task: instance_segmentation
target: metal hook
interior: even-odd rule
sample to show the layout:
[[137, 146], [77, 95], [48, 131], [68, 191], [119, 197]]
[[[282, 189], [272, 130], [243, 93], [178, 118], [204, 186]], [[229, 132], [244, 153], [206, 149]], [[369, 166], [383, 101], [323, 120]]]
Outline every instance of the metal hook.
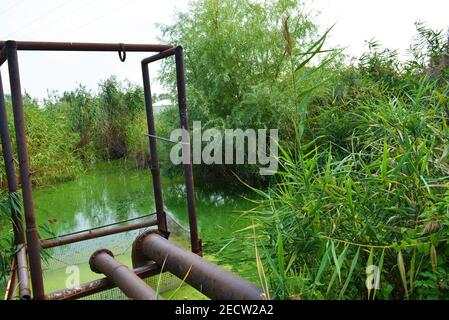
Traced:
[[120, 49], [118, 52], [120, 61], [123, 62], [125, 62], [126, 58], [126, 52], [123, 44], [121, 43], [119, 43]]

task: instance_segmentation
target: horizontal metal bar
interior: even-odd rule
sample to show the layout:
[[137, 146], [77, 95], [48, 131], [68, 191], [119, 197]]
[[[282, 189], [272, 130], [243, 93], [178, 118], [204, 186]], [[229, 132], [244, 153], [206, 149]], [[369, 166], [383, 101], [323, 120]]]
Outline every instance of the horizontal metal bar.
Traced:
[[59, 246], [78, 242], [82, 241], [101, 237], [118, 233], [125, 232], [157, 225], [157, 220], [151, 220], [149, 221], [143, 222], [122, 226], [111, 228], [105, 230], [97, 231], [90, 231], [83, 234], [79, 234], [58, 238], [58, 239], [43, 241], [41, 243], [42, 248], [46, 249]]
[[191, 145], [190, 144], [189, 142], [175, 141], [171, 140], [167, 138], [161, 137], [159, 136], [146, 133], [145, 134], [146, 136], [153, 137], [153, 138], [168, 142], [175, 144], [187, 145]]
[[[97, 293], [110, 289], [117, 287], [109, 278], [105, 278], [100, 279], [88, 282], [74, 288], [65, 289], [58, 291], [50, 293], [46, 296], [48, 300], [70, 300], [77, 299], [91, 295]], [[133, 272], [139, 277], [143, 279], [152, 276], [159, 274], [161, 271], [159, 267], [155, 264], [151, 264], [146, 266], [133, 269]]]
[[[91, 43], [69, 42], [45, 42], [23, 41], [17, 41], [17, 50], [44, 51], [116, 51], [137, 52], [162, 52], [173, 47], [169, 45], [153, 44], [132, 44], [110, 43]], [[0, 48], [5, 45], [6, 41], [0, 41]]]
[[116, 222], [113, 223], [100, 226], [82, 230], [77, 231], [61, 235], [48, 238], [44, 239], [41, 239], [41, 241], [48, 241], [61, 238], [88, 232], [105, 228], [128, 222], [129, 222], [141, 219], [155, 215], [157, 213], [150, 213], [152, 214], [148, 214], [133, 218]]
[[106, 249], [100, 249], [93, 253], [89, 260], [89, 264], [92, 271], [97, 273], [101, 273], [105, 275], [128, 297], [135, 300], [157, 300], [158, 293], [149, 286], [138, 276], [127, 267], [115, 259], [113, 253]]
[[170, 56], [174, 55], [176, 51], [176, 47], [172, 47], [168, 49], [157, 54], [144, 59], [141, 61], [142, 65], [146, 65], [153, 62], [163, 59]]

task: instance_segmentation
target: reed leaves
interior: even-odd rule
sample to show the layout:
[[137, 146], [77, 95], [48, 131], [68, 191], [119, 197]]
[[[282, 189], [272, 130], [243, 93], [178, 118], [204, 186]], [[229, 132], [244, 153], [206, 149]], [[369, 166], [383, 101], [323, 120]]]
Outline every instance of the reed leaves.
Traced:
[[[276, 239], [266, 244], [267, 256], [277, 256], [282, 251], [284, 257], [294, 256], [295, 260], [286, 270], [278, 263], [275, 271], [270, 270], [272, 286], [280, 297], [301, 295], [310, 298], [355, 299], [380, 299], [449, 298], [444, 282], [449, 272], [447, 243], [449, 238], [447, 209], [449, 205], [447, 147], [449, 140], [446, 113], [447, 101], [438, 93], [449, 92], [449, 84], [444, 80], [445, 72], [433, 77], [420, 76], [398, 60], [394, 51], [380, 48], [377, 43], [371, 43], [370, 51], [362, 57], [359, 64], [345, 69], [326, 96], [306, 95], [302, 100], [300, 116], [292, 119], [296, 134], [293, 140], [280, 146], [280, 170], [277, 175], [276, 183], [259, 195], [258, 208], [252, 212], [262, 212], [259, 220], [267, 239]], [[286, 273], [281, 278], [278, 269]], [[302, 285], [293, 285], [294, 280]]]

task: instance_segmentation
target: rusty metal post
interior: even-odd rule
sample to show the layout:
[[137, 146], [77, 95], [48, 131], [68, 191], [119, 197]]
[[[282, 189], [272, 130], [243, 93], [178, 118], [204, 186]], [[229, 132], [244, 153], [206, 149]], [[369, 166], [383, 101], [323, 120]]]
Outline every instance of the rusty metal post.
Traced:
[[20, 177], [22, 190], [26, 227], [26, 235], [32, 285], [34, 299], [45, 299], [44, 287], [40, 253], [40, 242], [37, 231], [32, 194], [32, 189], [28, 159], [25, 130], [24, 115], [17, 51], [17, 44], [13, 41], [6, 41], [6, 48], [9, 71], [9, 75], [11, 88], [11, 96], [13, 108], [14, 120], [19, 161]]
[[[27, 262], [24, 233], [21, 212], [15, 209], [15, 206], [11, 205], [11, 215], [13, 228], [14, 240], [18, 250], [14, 258], [15, 264], [16, 272], [15, 281], [18, 277], [19, 285], [19, 294], [22, 299], [30, 299], [31, 295], [29, 283], [29, 276]], [[16, 201], [12, 197], [17, 191], [17, 179], [15, 174], [14, 163], [12, 152], [12, 148], [9, 134], [6, 109], [1, 74], [0, 75], [0, 132], [4, 162], [7, 179], [10, 201]]]
[[[191, 246], [192, 252], [202, 256], [202, 250], [201, 241], [199, 240], [197, 222], [194, 189], [194, 185], [192, 163], [192, 159], [190, 153], [190, 144], [185, 140], [189, 139], [183, 135], [183, 151], [184, 159], [188, 161], [184, 165], [184, 173], [187, 196], [187, 200], [190, 232]], [[184, 67], [183, 49], [181, 46], [177, 46], [175, 50], [176, 75], [177, 81], [178, 100], [181, 128], [184, 129], [187, 134], [189, 129], [188, 122], [188, 117], [186, 95], [186, 91]]]
[[[0, 75], [0, 132], [5, 170], [7, 179], [10, 202], [15, 200], [10, 198], [17, 192], [17, 179], [15, 173], [13, 156], [11, 143], [9, 134], [6, 109], [1, 74]], [[11, 206], [11, 214], [13, 227], [14, 239], [16, 245], [24, 244], [25, 242], [21, 213]]]
[[114, 259], [113, 253], [106, 249], [101, 249], [92, 254], [89, 263], [90, 267], [93, 272], [104, 274], [125, 293], [127, 297], [137, 300], [155, 300], [158, 298], [156, 292], [150, 287], [138, 276], [124, 265]]
[[11, 265], [11, 270], [10, 274], [5, 293], [4, 300], [10, 300], [14, 299], [16, 295], [15, 294], [17, 286], [18, 279], [17, 278], [17, 265], [16, 258], [14, 255]]
[[150, 156], [152, 179], [157, 218], [158, 222], [158, 230], [165, 233], [167, 232], [167, 228], [166, 215], [164, 210], [163, 201], [159, 162], [157, 150], [157, 142], [154, 136], [156, 135], [152, 102], [150, 81], [149, 76], [148, 65], [142, 61], [142, 68], [143, 84], [145, 100], [145, 106], [149, 136]]
[[220, 300], [260, 300], [264, 297], [261, 289], [247, 281], [220, 267], [207, 261], [201, 257], [193, 253], [182, 248], [178, 247], [166, 239], [155, 233], [147, 233], [138, 238], [140, 250], [146, 258], [155, 262], [160, 266], [164, 265], [164, 270], [174, 274], [180, 279], [184, 279], [189, 284], [210, 298]]

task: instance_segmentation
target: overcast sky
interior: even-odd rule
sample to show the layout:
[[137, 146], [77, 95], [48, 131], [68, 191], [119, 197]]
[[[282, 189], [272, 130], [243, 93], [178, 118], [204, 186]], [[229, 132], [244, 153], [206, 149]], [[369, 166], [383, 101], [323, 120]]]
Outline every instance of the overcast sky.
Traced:
[[[5, 40], [63, 41], [131, 43], [157, 43], [159, 30], [154, 23], [170, 23], [177, 11], [185, 10], [188, 2], [181, 0], [35, 0], [0, 0], [0, 39]], [[387, 46], [404, 51], [409, 45], [412, 37], [415, 33], [414, 22], [418, 20], [426, 21], [432, 28], [445, 29], [449, 26], [449, 0], [310, 0], [310, 7], [321, 12], [317, 21], [324, 27], [337, 23], [331, 34], [328, 44], [347, 47], [347, 53], [354, 56], [360, 55], [365, 48], [365, 41], [374, 37]], [[120, 63], [116, 53], [99, 53], [19, 52], [22, 88], [35, 97], [42, 98], [47, 95], [47, 90], [56, 90], [60, 92], [74, 88], [81, 83], [92, 89], [96, 89], [98, 82], [113, 74], [136, 83], [141, 83], [140, 60], [148, 54], [129, 53], [125, 63]], [[9, 93], [9, 84], [5, 65], [1, 68], [5, 91]], [[154, 76], [159, 69], [155, 66], [150, 71]], [[156, 86], [156, 92], [161, 88]]]

